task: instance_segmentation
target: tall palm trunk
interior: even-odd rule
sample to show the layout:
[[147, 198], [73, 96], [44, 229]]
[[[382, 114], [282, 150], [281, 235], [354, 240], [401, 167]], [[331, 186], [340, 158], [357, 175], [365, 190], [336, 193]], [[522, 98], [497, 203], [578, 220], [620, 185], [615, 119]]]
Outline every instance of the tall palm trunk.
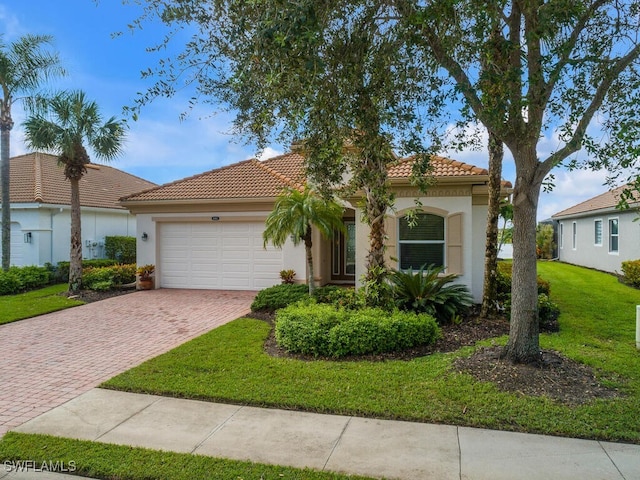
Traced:
[[10, 201], [10, 133], [13, 127], [13, 122], [11, 117], [11, 113], [7, 105], [3, 104], [0, 116], [0, 148], [1, 152], [0, 161], [0, 182], [2, 193], [1, 199], [2, 207], [2, 216], [1, 214], [2, 226], [1, 242], [2, 252], [2, 270], [7, 271], [10, 266], [10, 252], [11, 224]]
[[493, 133], [489, 132], [488, 148], [489, 152], [489, 194], [486, 237], [483, 295], [481, 311], [481, 317], [493, 317], [497, 312], [497, 271], [498, 249], [498, 224], [500, 208], [500, 198], [503, 152], [503, 144]]
[[82, 248], [81, 225], [81, 216], [79, 178], [70, 178], [71, 194], [71, 231], [70, 254], [69, 289], [70, 293], [77, 293], [82, 287]]
[[308, 281], [309, 294], [312, 295], [315, 289], [314, 273], [313, 266], [312, 243], [312, 237], [311, 226], [307, 224], [307, 229], [304, 237], [305, 251], [306, 253]]

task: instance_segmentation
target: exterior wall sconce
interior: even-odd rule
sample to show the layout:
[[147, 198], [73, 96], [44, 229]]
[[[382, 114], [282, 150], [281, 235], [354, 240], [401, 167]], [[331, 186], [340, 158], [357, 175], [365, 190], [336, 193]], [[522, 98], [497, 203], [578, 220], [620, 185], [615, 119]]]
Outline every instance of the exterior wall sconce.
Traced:
[[32, 243], [32, 232], [26, 232], [24, 235], [24, 243]]
[[147, 241], [148, 239], [149, 238], [147, 233], [145, 232], [143, 232], [141, 236], [141, 240], [143, 241]]

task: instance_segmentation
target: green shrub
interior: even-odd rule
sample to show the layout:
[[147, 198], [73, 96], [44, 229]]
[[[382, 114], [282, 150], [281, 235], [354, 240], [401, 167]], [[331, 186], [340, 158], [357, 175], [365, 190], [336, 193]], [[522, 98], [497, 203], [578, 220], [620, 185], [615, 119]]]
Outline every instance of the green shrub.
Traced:
[[473, 299], [466, 286], [457, 284], [448, 285], [456, 279], [458, 275], [448, 274], [443, 274], [445, 268], [432, 265], [426, 267], [421, 267], [415, 274], [412, 269], [406, 271], [394, 271], [390, 278], [393, 286], [393, 292], [396, 305], [402, 309], [426, 313], [435, 317], [440, 324], [448, 323], [465, 312], [473, 304]]
[[53, 276], [51, 271], [48, 267], [29, 266], [24, 267], [12, 267], [6, 272], [0, 272], [0, 295], [9, 295], [36, 289], [44, 287], [52, 283]]
[[[69, 281], [69, 272], [70, 262], [66, 261], [61, 261], [53, 268], [54, 282], [57, 283], [65, 283]], [[91, 260], [83, 260], [82, 262], [83, 270], [92, 267], [96, 268], [116, 265], [120, 262], [116, 260], [110, 259], [95, 259]]]
[[278, 345], [290, 352], [329, 357], [342, 357], [350, 355], [376, 354], [407, 349], [415, 346], [429, 344], [436, 340], [439, 334], [439, 330], [435, 321], [430, 315], [411, 312], [389, 312], [382, 309], [367, 307], [357, 310], [348, 310], [327, 304], [307, 303], [299, 303], [279, 310], [276, 315], [275, 337]]
[[[538, 312], [539, 332], [546, 332], [550, 333], [559, 331], [559, 325], [558, 320], [560, 313], [560, 309], [558, 305], [550, 299], [547, 294], [542, 293], [538, 295]], [[510, 297], [504, 303], [505, 312], [510, 320], [511, 312], [511, 302]]]
[[353, 310], [362, 308], [366, 306], [366, 299], [363, 289], [356, 290], [350, 287], [330, 286], [324, 286], [314, 290], [314, 297], [318, 303], [328, 303], [335, 306]]
[[108, 259], [114, 260], [118, 263], [125, 264], [135, 264], [137, 260], [136, 257], [136, 237], [126, 236], [105, 236], [105, 254]]
[[559, 331], [559, 325], [558, 320], [560, 313], [559, 306], [550, 299], [547, 294], [538, 294], [538, 304], [539, 328], [541, 332], [555, 332]]
[[136, 264], [130, 264], [128, 265], [116, 265], [104, 267], [91, 267], [83, 269], [83, 286], [88, 289], [102, 291], [118, 287], [124, 284], [134, 282], [136, 273]]
[[288, 305], [295, 303], [301, 300], [309, 298], [307, 285], [295, 284], [280, 284], [260, 291], [256, 296], [251, 306], [251, 311], [268, 311], [273, 312]]
[[20, 290], [20, 282], [17, 276], [14, 272], [8, 271], [0, 271], [0, 295], [10, 295], [18, 293]]
[[[498, 300], [503, 302], [510, 298], [512, 279], [512, 262], [499, 262], [497, 272], [497, 286]], [[537, 286], [538, 294], [544, 294], [548, 296], [550, 293], [550, 283], [539, 276], [537, 278]]]
[[621, 268], [624, 275], [624, 282], [629, 285], [640, 288], [640, 260], [631, 260], [622, 262]]

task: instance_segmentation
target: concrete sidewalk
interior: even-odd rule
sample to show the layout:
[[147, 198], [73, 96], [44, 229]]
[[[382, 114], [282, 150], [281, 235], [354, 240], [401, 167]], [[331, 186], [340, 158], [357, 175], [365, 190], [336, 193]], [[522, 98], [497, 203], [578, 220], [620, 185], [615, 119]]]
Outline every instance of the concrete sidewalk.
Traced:
[[[15, 431], [29, 433], [44, 433], [59, 436], [266, 463], [396, 479], [462, 479], [469, 480], [492, 479], [640, 479], [640, 446], [460, 427], [320, 414], [239, 406], [94, 389], [18, 427]], [[0, 471], [0, 479], [56, 479], [65, 477], [9, 474]]]

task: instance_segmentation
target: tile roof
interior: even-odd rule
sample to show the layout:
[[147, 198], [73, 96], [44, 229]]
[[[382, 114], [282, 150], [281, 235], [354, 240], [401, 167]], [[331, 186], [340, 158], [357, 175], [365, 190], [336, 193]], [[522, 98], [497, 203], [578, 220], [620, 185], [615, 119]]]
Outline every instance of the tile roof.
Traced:
[[[577, 215], [604, 209], [612, 209], [616, 207], [620, 200], [620, 196], [624, 189], [630, 187], [627, 185], [623, 185], [580, 203], [553, 215], [552, 218]], [[636, 201], [640, 201], [637, 193], [634, 194]]]
[[[306, 180], [304, 172], [304, 158], [299, 152], [291, 152], [263, 161], [252, 159], [243, 161], [170, 183], [122, 198], [123, 202], [189, 200], [211, 200], [253, 198], [269, 198], [277, 196], [285, 187], [302, 188]], [[434, 174], [438, 177], [465, 177], [475, 175], [487, 175], [487, 171], [464, 163], [440, 157], [433, 157]], [[411, 173], [413, 159], [409, 158], [400, 161], [389, 169], [390, 178], [407, 178]]]
[[[70, 205], [70, 185], [64, 174], [63, 168], [58, 166], [58, 156], [41, 153], [31, 153], [25, 155], [17, 156], [10, 159], [10, 197], [11, 203], [39, 203], [61, 205]], [[87, 207], [113, 208], [120, 209], [124, 208], [117, 202], [122, 196], [127, 195], [155, 186], [155, 184], [112, 167], [100, 164], [89, 164], [86, 172], [80, 182], [80, 197], [81, 205]]]
[[[456, 177], [478, 175], [488, 175], [488, 171], [484, 169], [468, 164], [439, 156], [433, 156], [430, 161], [432, 172], [435, 177]], [[410, 157], [405, 159], [401, 159], [397, 164], [389, 168], [389, 178], [407, 178], [411, 175], [413, 166], [415, 162], [415, 157]]]

